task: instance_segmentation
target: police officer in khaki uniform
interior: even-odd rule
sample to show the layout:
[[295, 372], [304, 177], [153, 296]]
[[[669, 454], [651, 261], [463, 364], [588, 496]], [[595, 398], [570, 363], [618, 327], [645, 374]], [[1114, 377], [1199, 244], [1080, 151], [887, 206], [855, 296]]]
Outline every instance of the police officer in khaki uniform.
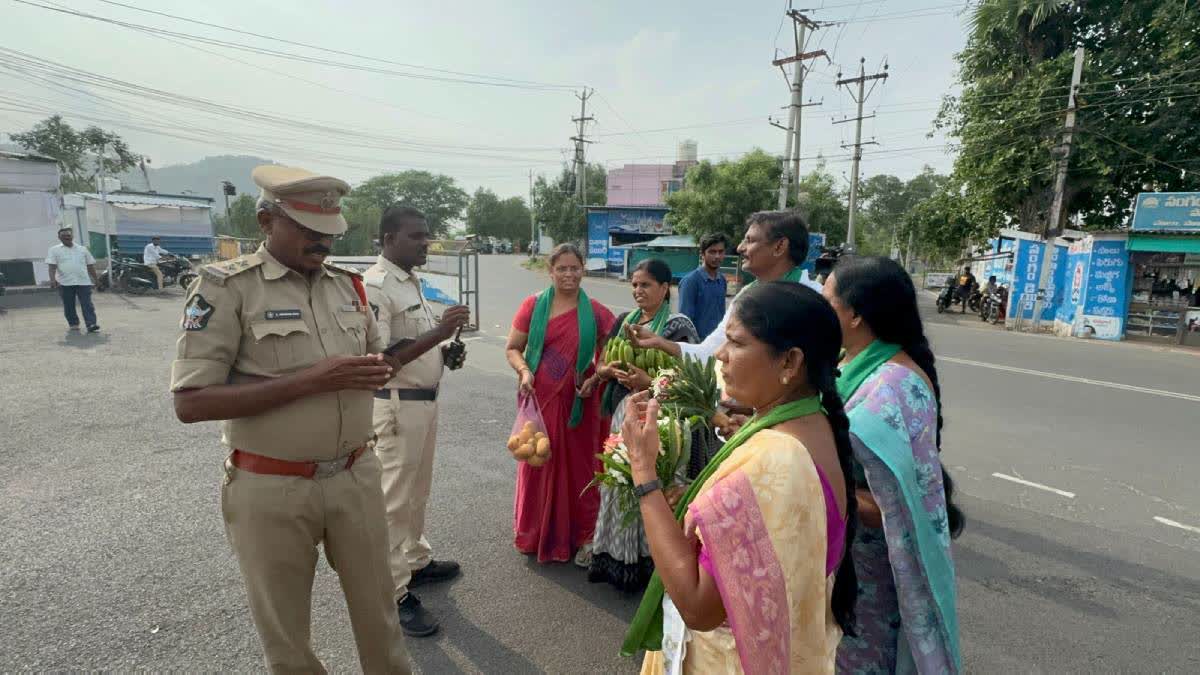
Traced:
[[262, 188], [257, 217], [267, 241], [253, 254], [204, 267], [187, 300], [170, 383], [180, 421], [223, 420], [223, 441], [230, 449], [221, 496], [226, 533], [240, 564], [253, 619], [271, 672], [325, 672], [310, 645], [311, 593], [319, 543], [339, 576], [348, 607], [362, 668], [365, 673], [407, 673], [412, 672], [392, 601], [393, 586], [387, 564], [387, 536], [378, 458], [366, 448], [371, 438], [372, 392], [388, 381], [393, 369], [379, 353], [384, 346], [358, 277], [323, 262], [334, 237], [348, 229], [338, 203], [350, 187], [341, 180], [279, 165], [256, 167], [252, 178]]
[[383, 342], [395, 346], [396, 375], [375, 394], [374, 427], [378, 439], [374, 449], [380, 460], [391, 546], [390, 557], [399, 620], [407, 635], [422, 637], [434, 634], [439, 626], [408, 588], [449, 579], [459, 575], [458, 562], [433, 560], [431, 547], [424, 533], [426, 505], [430, 492], [436, 436], [438, 388], [447, 359], [455, 369], [462, 366], [461, 352], [441, 345], [469, 320], [469, 308], [462, 306], [449, 307], [436, 323], [412, 269], [427, 263], [430, 233], [424, 214], [414, 208], [396, 204], [385, 211], [381, 220], [379, 240], [383, 251], [377, 262], [364, 273], [368, 300], [376, 313]]

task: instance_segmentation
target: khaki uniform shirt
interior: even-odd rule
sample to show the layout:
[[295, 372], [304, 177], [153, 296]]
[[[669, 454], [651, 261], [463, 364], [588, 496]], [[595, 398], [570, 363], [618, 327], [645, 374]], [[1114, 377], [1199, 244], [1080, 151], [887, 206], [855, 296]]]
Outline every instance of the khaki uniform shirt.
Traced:
[[[329, 266], [308, 278], [282, 265], [262, 246], [256, 253], [202, 268], [200, 279], [190, 290], [171, 374], [171, 391], [245, 382], [261, 377], [271, 378], [296, 373], [329, 356], [362, 355], [381, 352], [384, 344], [371, 311], [360, 303], [350, 272]], [[369, 391], [345, 390], [304, 397], [258, 415], [224, 421], [222, 441], [229, 447], [284, 460], [317, 461], [338, 458], [363, 445], [372, 437], [373, 394]]]
[[[422, 293], [418, 277], [402, 269], [381, 255], [375, 263], [363, 273], [368, 300], [376, 314], [383, 341], [389, 346], [404, 338], [414, 339], [435, 327], [435, 319]], [[400, 368], [385, 387], [400, 389], [437, 389], [443, 373], [443, 358], [440, 348], [433, 348]]]

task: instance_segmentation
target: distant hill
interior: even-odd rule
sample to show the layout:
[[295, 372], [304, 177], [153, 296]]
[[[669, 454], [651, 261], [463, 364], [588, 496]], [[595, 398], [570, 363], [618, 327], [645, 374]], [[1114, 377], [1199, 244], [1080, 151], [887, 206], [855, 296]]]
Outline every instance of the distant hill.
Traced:
[[[228, 180], [234, 184], [239, 194], [257, 195], [259, 190], [250, 177], [253, 168], [263, 164], [274, 164], [272, 160], [251, 156], [235, 156], [226, 155], [205, 158], [196, 162], [158, 168], [148, 167], [149, 188], [159, 193], [186, 194], [209, 197], [214, 200], [214, 212], [224, 213], [224, 198], [221, 188], [222, 181]], [[135, 169], [120, 176], [124, 189], [143, 191], [147, 189], [146, 180], [140, 169]]]

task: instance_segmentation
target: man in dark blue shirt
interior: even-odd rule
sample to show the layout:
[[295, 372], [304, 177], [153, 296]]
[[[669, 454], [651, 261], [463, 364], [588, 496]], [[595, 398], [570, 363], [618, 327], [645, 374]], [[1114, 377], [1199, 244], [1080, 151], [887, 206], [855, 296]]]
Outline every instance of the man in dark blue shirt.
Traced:
[[728, 238], [723, 234], [715, 233], [704, 236], [700, 241], [700, 266], [682, 279], [679, 286], [680, 299], [679, 311], [693, 321], [701, 339], [705, 338], [717, 327], [725, 313], [727, 282], [725, 278], [720, 272], [720, 266], [725, 256], [728, 245]]

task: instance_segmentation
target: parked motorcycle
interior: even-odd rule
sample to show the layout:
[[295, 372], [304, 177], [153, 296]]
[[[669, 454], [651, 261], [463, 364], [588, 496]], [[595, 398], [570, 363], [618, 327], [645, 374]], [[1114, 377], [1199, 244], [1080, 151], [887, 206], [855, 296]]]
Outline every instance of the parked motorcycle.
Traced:
[[163, 275], [163, 284], [164, 288], [176, 283], [184, 290], [188, 289], [192, 283], [198, 276], [194, 271], [189, 260], [185, 257], [167, 254], [163, 256], [158, 264], [159, 269]]
[[980, 286], [978, 284], [974, 284], [969, 292], [967, 296], [967, 305], [965, 309], [968, 309], [972, 312], [979, 312], [980, 310], [983, 297]]
[[957, 285], [954, 279], [950, 277], [947, 281], [945, 286], [939, 294], [936, 301], [936, 310], [939, 314], [945, 312], [954, 302], [956, 298]]
[[1007, 309], [1008, 295], [1008, 288], [1004, 286], [997, 286], [995, 290], [988, 294], [981, 303], [980, 312], [981, 320], [996, 324], [1005, 318]]
[[142, 294], [156, 290], [157, 282], [155, 275], [147, 266], [129, 257], [114, 255], [109, 268], [100, 274], [98, 290], [103, 291], [111, 289], [133, 294]]

